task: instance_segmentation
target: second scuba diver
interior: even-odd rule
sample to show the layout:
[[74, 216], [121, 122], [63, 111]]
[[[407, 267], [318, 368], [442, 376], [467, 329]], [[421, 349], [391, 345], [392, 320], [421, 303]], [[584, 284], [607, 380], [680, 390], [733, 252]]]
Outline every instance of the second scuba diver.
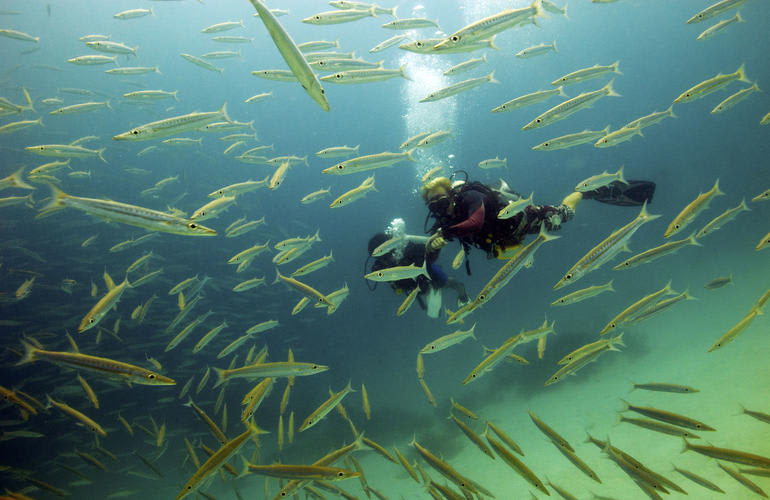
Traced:
[[424, 262], [430, 279], [420, 275], [413, 279], [405, 279], [388, 283], [397, 294], [407, 294], [417, 287], [421, 288], [416, 300], [429, 317], [437, 318], [440, 312], [442, 301], [442, 288], [453, 288], [457, 293], [459, 303], [465, 303], [469, 300], [463, 284], [454, 278], [447, 276], [439, 265], [434, 262], [438, 256], [438, 251], [430, 250], [427, 245], [428, 237], [409, 235], [404, 232], [404, 220], [395, 218], [385, 232], [377, 233], [369, 240], [368, 247], [369, 256], [384, 243], [397, 240], [397, 244], [391, 249], [381, 255], [375, 256], [371, 267], [371, 271], [412, 264], [421, 268]]

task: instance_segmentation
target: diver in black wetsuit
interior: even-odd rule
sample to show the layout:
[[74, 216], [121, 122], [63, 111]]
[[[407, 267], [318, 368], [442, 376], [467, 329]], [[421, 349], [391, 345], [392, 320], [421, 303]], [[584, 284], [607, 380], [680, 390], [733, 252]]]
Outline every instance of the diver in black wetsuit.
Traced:
[[[421, 267], [427, 258], [426, 266], [430, 279], [420, 275], [414, 279], [406, 279], [388, 283], [397, 294], [407, 294], [419, 286], [420, 290], [416, 298], [421, 307], [431, 317], [438, 317], [441, 304], [441, 288], [453, 288], [458, 293], [458, 302], [465, 303], [469, 300], [463, 284], [454, 278], [447, 276], [439, 265], [434, 262], [438, 256], [438, 252], [426, 250], [426, 238], [422, 237], [416, 241], [410, 241], [408, 235], [404, 240], [403, 244], [394, 248], [383, 255], [374, 258], [370, 271], [398, 266], [406, 266], [412, 264]], [[371, 258], [372, 251], [392, 237], [383, 232], [375, 234], [368, 242], [368, 252]]]
[[437, 252], [450, 240], [457, 238], [468, 253], [470, 245], [484, 250], [489, 257], [509, 258], [528, 234], [537, 234], [544, 223], [547, 230], [558, 229], [562, 223], [573, 218], [577, 204], [582, 198], [594, 199], [601, 202], [618, 205], [639, 205], [652, 200], [656, 184], [646, 181], [628, 181], [624, 184], [618, 181], [592, 191], [571, 193], [558, 205], [528, 205], [518, 214], [508, 219], [497, 219], [498, 212], [510, 202], [518, 200], [521, 196], [511, 191], [503, 180], [494, 188], [475, 181], [452, 183], [447, 177], [436, 177], [422, 187], [422, 196], [429, 209], [429, 216], [436, 220], [428, 232], [432, 234], [426, 246], [430, 252]]

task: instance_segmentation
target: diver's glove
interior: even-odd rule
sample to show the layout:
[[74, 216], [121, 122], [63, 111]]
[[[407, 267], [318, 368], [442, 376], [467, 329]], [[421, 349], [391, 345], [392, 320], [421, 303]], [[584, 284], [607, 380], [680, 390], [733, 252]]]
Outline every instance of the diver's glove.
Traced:
[[431, 236], [426, 243], [426, 250], [429, 252], [435, 252], [439, 250], [449, 242], [442, 236], [441, 230], [439, 230]]

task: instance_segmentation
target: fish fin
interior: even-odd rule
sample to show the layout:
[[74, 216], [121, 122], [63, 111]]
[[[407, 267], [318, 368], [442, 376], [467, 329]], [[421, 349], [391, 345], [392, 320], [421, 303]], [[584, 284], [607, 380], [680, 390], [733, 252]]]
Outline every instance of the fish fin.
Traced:
[[25, 351], [22, 358], [15, 364], [18, 366], [36, 361], [35, 354], [39, 349], [33, 345], [23, 338], [21, 341]]
[[58, 210], [65, 208], [65, 206], [62, 201], [69, 196], [54, 185], [49, 183], [48, 185], [51, 190], [51, 201], [39, 211], [35, 218], [39, 218], [44, 217]]
[[224, 370], [219, 368], [213, 367], [217, 380], [214, 385], [213, 387], [215, 388], [222, 384], [226, 381], [224, 376], [223, 375]]
[[406, 74], [404, 70], [405, 70], [406, 64], [402, 64], [399, 69], [400, 73], [401, 76], [406, 79], [412, 81], [412, 79]]
[[611, 65], [613, 69], [613, 72], [619, 74], [619, 75], [623, 75], [623, 74], [619, 69], [619, 61], [616, 61]]
[[554, 52], [558, 53], [557, 46], [556, 47], [556, 42], [555, 39], [552, 43], [552, 47], [554, 51]]
[[614, 91], [613, 87], [614, 79], [611, 79], [604, 88], [607, 92], [606, 96], [613, 96], [620, 97], [621, 95]]
[[232, 121], [227, 113], [227, 104], [225, 101], [219, 111], [223, 113], [225, 121], [232, 123]]
[[738, 76], [739, 81], [746, 83], [752, 83], [747, 77], [745, 73], [745, 63], [742, 63], [741, 65], [736, 72]]
[[25, 182], [22, 176], [25, 167], [21, 167], [10, 176], [13, 187], [33, 190], [37, 188]]
[[670, 117], [675, 118], [677, 118], [677, 115], [674, 114], [673, 109], [673, 105], [674, 104], [670, 105], [668, 109], [666, 110]]

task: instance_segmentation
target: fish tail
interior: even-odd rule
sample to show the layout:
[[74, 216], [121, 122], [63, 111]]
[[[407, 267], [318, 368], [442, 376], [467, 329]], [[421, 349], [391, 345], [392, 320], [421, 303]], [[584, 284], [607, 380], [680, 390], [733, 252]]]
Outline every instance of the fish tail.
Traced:
[[398, 6], [396, 6], [391, 9], [390, 8], [390, 13], [389, 13], [392, 17], [397, 18], [397, 13], [396, 15], [397, 7]]
[[229, 122], [233, 122], [232, 121], [227, 113], [227, 107], [226, 109], [227, 104], [225, 101], [219, 111], [223, 114], [225, 121]]
[[558, 53], [557, 46], [556, 47], [556, 43], [555, 39], [552, 43], [552, 47], [554, 51]]
[[613, 72], [619, 74], [619, 75], [623, 75], [623, 74], [619, 69], [619, 61], [620, 60], [616, 61], [611, 65], [613, 69]]
[[639, 217], [645, 218], [647, 223], [648, 222], [656, 219], [662, 216], [659, 214], [651, 214], [647, 211], [646, 207], [647, 205], [647, 201], [645, 200], [643, 204], [642, 208], [640, 212]]
[[411, 81], [412, 80], [405, 72], [405, 70], [406, 64], [402, 64], [399, 69], [400, 73], [401, 76], [406, 79]]
[[697, 231], [694, 231], [688, 238], [688, 244], [698, 246], [704, 246], [700, 243], [699, 243], [696, 237]]
[[614, 292], [616, 291], [613, 286], [614, 279], [612, 279], [607, 285], [609, 291]]
[[618, 181], [623, 183], [624, 184], [628, 184], [623, 175], [624, 165], [622, 165], [616, 173], [616, 174], [618, 177]]
[[406, 152], [407, 159], [411, 161], [415, 161], [414, 156], [413, 158], [412, 154], [416, 149], [417, 148], [413, 148], [407, 151]]
[[561, 97], [568, 97], [566, 93], [563, 90], [563, 85], [557, 88], [558, 91], [558, 95]]
[[612, 339], [613, 341], [614, 339], [615, 343], [623, 347], [626, 347], [625, 343], [624, 343], [622, 338], [624, 334], [624, 332], [622, 332]]
[[714, 196], [724, 195], [725, 193], [720, 190], [719, 187], [719, 179], [717, 178], [714, 186], [712, 189], [715, 191]]
[[677, 118], [677, 115], [674, 114], [673, 109], [673, 105], [672, 103], [666, 111], [671, 118]]
[[171, 93], [173, 97], [176, 102], [179, 102], [178, 95], [178, 90]]
[[13, 186], [18, 188], [34, 190], [36, 188], [25, 182], [22, 176], [25, 167], [21, 167], [10, 176], [11, 180]]
[[494, 42], [496, 35], [493, 36], [488, 39], [489, 43], [489, 48], [496, 50], [500, 50], [499, 47]]
[[51, 199], [48, 204], [41, 209], [36, 218], [40, 218], [46, 216], [55, 211], [66, 207], [62, 201], [69, 196], [54, 185], [49, 183], [48, 185], [51, 190]]
[[567, 14], [567, 9], [568, 5], [566, 3], [563, 8], [563, 15], [565, 19], [569, 19], [568, 15]]
[[605, 89], [607, 93], [605, 94], [608, 96], [613, 96], [620, 97], [621, 95], [614, 91], [613, 86], [614, 79], [611, 79], [604, 88]]
[[680, 451], [680, 453], [683, 453], [691, 449], [690, 445], [686, 438], [683, 438], [683, 445]]
[[546, 231], [545, 224], [541, 224], [540, 231], [540, 236], [542, 236], [545, 242], [553, 240], [558, 239], [561, 237], [550, 234]]
[[34, 107], [33, 102], [31, 98], [29, 93], [26, 88], [22, 88], [27, 104], [24, 108], [24, 109], [35, 112], [36, 111]]
[[152, 7], [150, 7], [149, 10], [151, 16], [155, 16], [155, 14]]
[[215, 385], [214, 383], [214, 388], [215, 388], [223, 384], [226, 380], [226, 378], [224, 374], [224, 370], [219, 368], [213, 367], [214, 371], [217, 378]]
[[36, 361], [36, 354], [39, 350], [33, 345], [27, 341], [22, 339], [21, 342], [24, 348], [24, 352], [23, 357], [15, 365], [22, 365]]
[[741, 65], [736, 72], [738, 76], [739, 81], [741, 81], [747, 83], [751, 83], [751, 82], [747, 77], [745, 71], [745, 63], [742, 63]]
[[492, 71], [487, 77], [489, 83], [497, 83], [499, 84], [500, 82], [494, 78], [494, 71]]
[[112, 110], [113, 109], [110, 104], [110, 100], [106, 100], [108, 101], [105, 101], [105, 105], [108, 109]]

